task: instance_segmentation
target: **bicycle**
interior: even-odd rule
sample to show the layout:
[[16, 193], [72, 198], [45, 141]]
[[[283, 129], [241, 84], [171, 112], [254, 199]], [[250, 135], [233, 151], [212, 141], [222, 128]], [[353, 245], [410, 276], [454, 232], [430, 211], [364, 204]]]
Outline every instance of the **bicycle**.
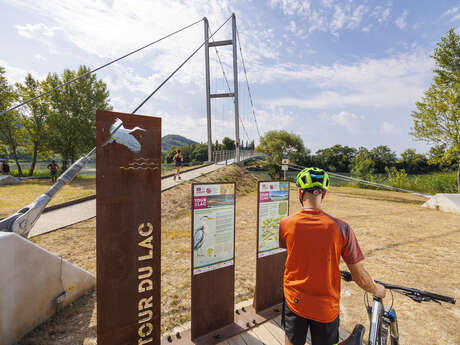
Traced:
[[[367, 291], [364, 295], [366, 308], [370, 322], [368, 345], [386, 345], [388, 342], [388, 337], [390, 335], [391, 345], [399, 345], [399, 333], [396, 313], [393, 307], [394, 298], [390, 307], [384, 307], [381, 298], [373, 296], [373, 306], [369, 304]], [[412, 288], [384, 283], [376, 280], [375, 282], [380, 284], [390, 291], [393, 297], [392, 290], [398, 292], [410, 298], [414, 301], [419, 303], [423, 302], [432, 301], [440, 304], [444, 302], [455, 304], [457, 299], [450, 297], [441, 295]], [[338, 344], [340, 345], [362, 345], [365, 329], [363, 325], [357, 324], [348, 338]], [[341, 275], [342, 279], [348, 282], [353, 280], [351, 273], [347, 271], [341, 271]]]

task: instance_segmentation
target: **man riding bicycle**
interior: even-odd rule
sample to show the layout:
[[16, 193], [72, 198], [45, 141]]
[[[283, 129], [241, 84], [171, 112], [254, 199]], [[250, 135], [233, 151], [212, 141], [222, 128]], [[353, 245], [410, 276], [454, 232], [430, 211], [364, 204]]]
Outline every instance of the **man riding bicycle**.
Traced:
[[298, 173], [295, 184], [299, 187], [299, 199], [303, 209], [297, 213], [283, 219], [280, 224], [280, 247], [288, 249], [283, 282], [285, 301], [283, 307], [282, 320], [286, 335], [285, 340], [285, 345], [301, 345], [305, 344], [308, 329], [310, 329], [312, 345], [328, 345], [337, 344], [339, 340], [339, 313], [341, 276], [339, 266], [341, 256], [345, 261], [356, 284], [366, 291], [382, 299], [385, 295], [385, 289], [381, 284], [376, 284], [362, 264], [364, 257], [352, 228], [346, 223], [325, 213], [321, 209], [322, 202], [326, 195], [330, 185], [328, 174], [324, 170], [316, 168], [307, 168]]

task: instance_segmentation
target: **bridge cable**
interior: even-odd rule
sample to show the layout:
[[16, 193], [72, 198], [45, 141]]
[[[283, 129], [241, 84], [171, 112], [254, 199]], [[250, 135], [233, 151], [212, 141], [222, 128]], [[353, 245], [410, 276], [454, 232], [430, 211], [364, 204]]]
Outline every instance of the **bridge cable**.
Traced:
[[236, 29], [237, 36], [240, 53], [242, 60], [243, 68], [246, 80], [250, 102], [252, 107], [252, 110], [259, 138], [260, 141], [260, 133], [258, 123], [256, 117], [255, 111], [254, 109], [254, 105], [250, 88], [248, 80], [247, 73], [245, 65], [244, 58], [242, 51], [241, 44], [240, 40], [239, 33], [238, 29]]
[[[214, 46], [217, 57], [221, 68], [221, 70], [225, 80], [229, 93], [231, 93], [231, 88], [230, 88], [228, 79], [225, 72], [222, 61], [219, 54], [218, 50], [216, 46]], [[243, 122], [242, 118], [240, 116], [240, 121], [243, 129], [248, 140], [250, 141], [249, 137]], [[214, 42], [214, 40], [212, 37], [212, 41]], [[210, 28], [210, 32], [212, 32]]]
[[[431, 198], [433, 196], [431, 195], [417, 192], [396, 187], [391, 186], [379, 183], [369, 181], [351, 177], [331, 172], [326, 172], [330, 175], [337, 178], [348, 181], [352, 181], [376, 187], [383, 189], [387, 189], [400, 192], [408, 193], [420, 196], [427, 198]], [[306, 167], [294, 164], [289, 164], [290, 168], [294, 170], [300, 171]]]
[[185, 26], [178, 30], [165, 36], [142, 47], [128, 53], [101, 66], [90, 71], [67, 82], [57, 86], [54, 88], [48, 91], [36, 96], [29, 99], [6, 110], [0, 113], [0, 117], [1, 116], [24, 105], [29, 103], [36, 99], [48, 94], [54, 91], [74, 82], [95, 72], [108, 66], [129, 56], [146, 48], [155, 44], [180, 32], [195, 25], [204, 20], [202, 19], [199, 20], [186, 26]]

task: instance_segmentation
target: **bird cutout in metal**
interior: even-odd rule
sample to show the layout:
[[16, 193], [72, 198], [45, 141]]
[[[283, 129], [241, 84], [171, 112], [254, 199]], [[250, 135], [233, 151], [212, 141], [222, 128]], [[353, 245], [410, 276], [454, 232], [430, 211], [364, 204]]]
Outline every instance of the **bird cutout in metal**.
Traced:
[[111, 136], [109, 140], [101, 147], [103, 147], [113, 142], [123, 145], [133, 152], [138, 154], [141, 150], [141, 145], [139, 142], [131, 133], [137, 130], [145, 131], [146, 130], [137, 126], [131, 129], [126, 129], [123, 125], [121, 120], [117, 118], [110, 128]]
[[199, 256], [203, 256], [202, 251], [204, 247], [204, 243], [207, 235], [208, 235], [208, 220], [212, 220], [216, 218], [206, 216], [202, 216], [200, 220], [202, 224], [202, 226], [201, 226], [195, 230], [194, 235], [194, 243], [193, 247], [194, 251], [197, 251], [197, 255]]

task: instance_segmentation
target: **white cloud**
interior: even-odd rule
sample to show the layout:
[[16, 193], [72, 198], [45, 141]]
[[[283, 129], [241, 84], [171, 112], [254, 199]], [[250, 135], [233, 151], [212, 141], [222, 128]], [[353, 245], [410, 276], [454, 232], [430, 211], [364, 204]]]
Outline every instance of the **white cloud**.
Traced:
[[6, 74], [7, 79], [9, 84], [13, 84], [17, 82], [22, 82], [25, 78], [28, 73], [31, 73], [34, 78], [43, 79], [43, 76], [42, 76], [35, 72], [11, 65], [7, 61], [1, 60], [0, 61], [0, 66], [4, 68], [5, 68]]
[[266, 101], [279, 106], [293, 106], [305, 109], [325, 109], [330, 108], [359, 106], [382, 107], [389, 108], [411, 104], [423, 94], [427, 81], [431, 78], [432, 62], [428, 54], [417, 52], [412, 52], [381, 59], [364, 59], [360, 62], [355, 64], [339, 64], [320, 66], [313, 66], [297, 64], [281, 64], [268, 68], [259, 65], [250, 75], [250, 79], [259, 83], [287, 83], [298, 82], [305, 86], [305, 96], [287, 97]]
[[352, 30], [360, 26], [365, 14], [369, 12], [369, 7], [364, 5], [356, 5], [350, 1], [342, 5], [332, 0], [322, 0], [317, 6], [312, 6], [311, 1], [301, 0], [271, 0], [271, 4], [272, 8], [280, 8], [284, 15], [294, 18], [297, 17], [301, 20], [295, 21], [296, 28], [292, 23], [295, 19], [292, 19], [289, 28], [290, 31], [297, 34], [301, 37], [305, 35], [305, 32], [311, 33], [318, 30], [328, 32], [338, 37], [339, 31], [346, 29]]
[[442, 14], [442, 17], [447, 16], [451, 17], [449, 20], [449, 22], [453, 22], [459, 20], [460, 20], [460, 6], [458, 7], [454, 7], [446, 11]]
[[372, 17], [376, 18], [378, 23], [380, 24], [386, 22], [386, 21], [390, 15], [392, 6], [392, 2], [388, 1], [386, 6], [378, 5], [374, 8], [371, 14]]
[[381, 126], [380, 130], [380, 134], [384, 135], [388, 134], [392, 134], [395, 133], [395, 125], [389, 122], [385, 121], [384, 121]]
[[46, 59], [45, 57], [40, 54], [35, 54], [34, 57], [35, 58], [38, 60], [43, 61], [47, 60]]
[[353, 113], [345, 111], [343, 111], [337, 114], [330, 114], [324, 113], [320, 115], [320, 119], [323, 120], [330, 121], [336, 125], [346, 128], [350, 133], [358, 133], [361, 131], [362, 123], [366, 118], [363, 116], [359, 116]]
[[35, 38], [39, 36], [52, 37], [58, 28], [54, 26], [46, 26], [48, 25], [41, 23], [37, 23], [39, 24], [27, 24], [23, 26], [19, 25], [15, 26], [17, 30], [19, 35], [28, 38]]
[[397, 18], [395, 22], [395, 23], [400, 29], [404, 29], [405, 28], [407, 24], [406, 20], [408, 15], [408, 10], [404, 10], [400, 17]]

